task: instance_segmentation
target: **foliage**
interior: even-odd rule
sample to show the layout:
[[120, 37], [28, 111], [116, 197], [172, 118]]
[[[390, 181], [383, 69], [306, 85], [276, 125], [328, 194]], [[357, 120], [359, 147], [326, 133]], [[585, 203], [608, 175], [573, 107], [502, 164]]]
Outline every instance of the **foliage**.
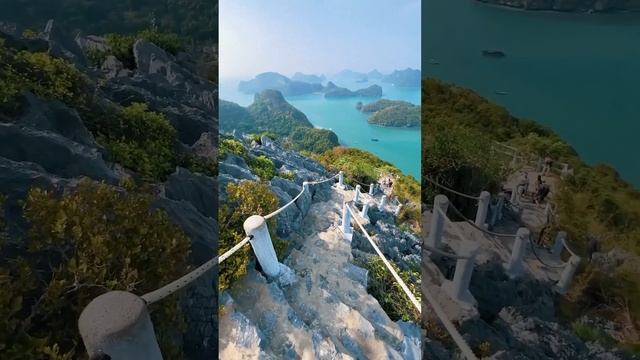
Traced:
[[197, 156], [190, 154], [184, 154], [179, 157], [178, 162], [179, 166], [183, 167], [194, 173], [199, 173], [211, 177], [218, 177], [218, 163], [216, 159], [212, 159], [204, 157]]
[[[167, 33], [163, 33], [159, 31], [150, 29], [145, 29], [134, 35], [126, 35], [118, 33], [110, 33], [105, 35], [109, 50], [104, 54], [99, 57], [106, 57], [106, 55], [112, 55], [119, 59], [126, 67], [131, 69], [135, 68], [135, 60], [133, 52], [133, 46], [137, 39], [142, 39], [152, 43], [170, 53], [174, 55], [183, 50], [183, 46], [179, 37], [175, 34]], [[97, 57], [94, 53], [93, 57]]]
[[[418, 322], [420, 318], [420, 314], [397, 282], [380, 257], [376, 256], [370, 256], [363, 265], [369, 271], [369, 275], [367, 287], [368, 292], [377, 299], [381, 306], [393, 321], [401, 320]], [[420, 276], [419, 272], [409, 271], [401, 271], [396, 265], [392, 263], [393, 268], [407, 285], [415, 297], [420, 301]]]
[[103, 124], [97, 130], [98, 134], [97, 141], [108, 149], [114, 160], [136, 171], [146, 180], [158, 180], [164, 178], [173, 168], [175, 161], [175, 156], [173, 148], [176, 137], [176, 132], [164, 115], [149, 110], [146, 104], [140, 103], [132, 103]]
[[250, 134], [248, 136], [250, 140], [262, 145], [261, 139], [263, 135], [264, 136], [265, 136], [272, 140], [273, 140], [277, 139], [277, 135], [275, 133], [267, 131], [263, 131], [258, 133]]
[[405, 101], [395, 100], [381, 99], [376, 101], [362, 106], [361, 111], [367, 113], [373, 113], [384, 109], [389, 107], [401, 105], [408, 106], [414, 106], [410, 103]]
[[295, 151], [308, 151], [314, 153], [322, 153], [339, 145], [337, 134], [329, 130], [303, 127], [298, 127], [289, 134], [288, 143]]
[[[226, 252], [246, 237], [243, 227], [244, 221], [252, 215], [265, 215], [274, 211], [278, 208], [278, 200], [266, 184], [258, 182], [243, 181], [239, 183], [228, 183], [226, 190], [228, 197], [226, 201], [220, 204], [219, 217], [220, 230], [219, 237], [219, 254]], [[220, 292], [229, 287], [233, 281], [246, 274], [251, 254], [250, 247], [246, 246], [239, 250], [231, 257], [226, 260], [220, 265], [218, 275]], [[276, 223], [275, 217], [267, 221], [272, 239], [278, 239], [275, 235]]]
[[387, 107], [371, 115], [368, 120], [369, 123], [383, 126], [400, 127], [415, 127], [420, 126], [421, 112], [419, 106], [415, 106], [410, 104], [411, 105], [398, 105]]
[[243, 144], [239, 141], [233, 138], [222, 138], [219, 144], [219, 154], [220, 158], [224, 158], [226, 154], [234, 154], [242, 156], [247, 156], [247, 151]]
[[86, 99], [86, 92], [87, 82], [83, 75], [70, 63], [62, 59], [54, 58], [43, 52], [18, 51], [5, 45], [4, 41], [0, 38], [0, 109], [13, 114], [18, 108], [17, 97], [22, 91], [28, 90], [41, 97], [59, 100], [69, 104], [82, 104]]
[[576, 335], [581, 339], [586, 342], [598, 342], [602, 344], [606, 344], [611, 343], [611, 338], [602, 330], [580, 321], [575, 321], [571, 323], [571, 328]]
[[263, 155], [256, 156], [250, 155], [245, 159], [252, 173], [259, 177], [263, 181], [268, 181], [272, 179], [276, 174], [276, 170], [273, 161], [267, 157]]
[[[187, 271], [186, 261], [190, 244], [188, 238], [172, 224], [165, 213], [151, 209], [152, 195], [131, 194], [109, 186], [84, 180], [75, 188], [60, 197], [48, 191], [35, 188], [30, 191], [24, 205], [24, 218], [30, 226], [28, 237], [28, 261], [23, 258], [9, 260], [7, 267], [0, 271], [0, 283], [3, 289], [0, 299], [0, 340], [7, 341], [4, 346], [0, 345], [0, 357], [14, 359], [48, 358], [61, 359], [81, 357], [84, 352], [75, 324], [83, 308], [95, 297], [109, 290], [120, 290], [143, 294], [176, 279]], [[164, 354], [179, 354], [179, 350], [167, 340], [169, 335], [184, 328], [177, 297], [173, 296], [154, 306], [152, 317]]]
[[287, 170], [279, 173], [278, 176], [285, 179], [293, 181], [296, 177], [294, 172], [292, 171]]

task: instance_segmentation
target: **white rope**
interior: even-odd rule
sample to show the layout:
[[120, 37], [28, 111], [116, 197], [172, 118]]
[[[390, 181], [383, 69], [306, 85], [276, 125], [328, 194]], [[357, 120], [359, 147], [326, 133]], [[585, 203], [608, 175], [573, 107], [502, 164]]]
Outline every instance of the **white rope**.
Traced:
[[220, 256], [216, 256], [191, 272], [172, 282], [158, 289], [143, 295], [140, 297], [148, 304], [152, 304], [174, 293], [183, 288], [217, 265], [221, 263], [249, 242], [252, 237], [247, 237], [241, 241], [229, 250]]
[[562, 240], [563, 244], [563, 247], [573, 256], [578, 257], [578, 256], [575, 252], [570, 249], [565, 239]]
[[[291, 205], [305, 192], [305, 187], [303, 182], [303, 184], [302, 189], [298, 195], [289, 202], [280, 208], [273, 212], [265, 216], [264, 215], [264, 219], [269, 219], [272, 217], [277, 215]], [[311, 185], [315, 185], [320, 184], [334, 179], [340, 174], [337, 174], [332, 177], [326, 179], [313, 182], [305, 182], [306, 184]]]
[[475, 200], [479, 200], [481, 198], [479, 197], [473, 196], [462, 193], [450, 188], [440, 184], [434, 180], [433, 180], [428, 177], [422, 177], [425, 179], [436, 186], [455, 194], [459, 195], [460, 196]]
[[347, 206], [348, 211], [350, 211], [353, 216], [351, 218], [355, 221], [370, 243], [373, 247], [376, 252], [381, 258], [386, 266], [392, 274], [410, 300], [416, 308], [419, 313], [421, 313], [421, 306], [419, 301], [415, 297], [404, 282], [393, 268], [389, 262], [373, 240], [366, 231], [363, 226], [357, 218], [354, 212], [348, 204]]
[[338, 177], [339, 175], [339, 173], [331, 177], [326, 179], [313, 182], [308, 182], [309, 185], [314, 185], [326, 182], [334, 179]]

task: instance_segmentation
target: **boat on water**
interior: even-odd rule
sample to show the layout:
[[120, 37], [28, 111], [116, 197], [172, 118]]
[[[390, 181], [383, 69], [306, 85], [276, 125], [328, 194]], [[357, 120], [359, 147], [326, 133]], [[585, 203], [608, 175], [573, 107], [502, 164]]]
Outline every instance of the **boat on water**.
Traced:
[[499, 90], [495, 90], [494, 93], [498, 95], [508, 95], [508, 92]]
[[372, 138], [371, 141], [377, 142], [380, 140], [377, 138]]
[[437, 60], [432, 58], [428, 60], [429, 64], [434, 65], [438, 65], [441, 63]]
[[503, 51], [499, 50], [483, 50], [482, 53], [483, 56], [495, 58], [502, 58], [506, 56], [506, 55]]

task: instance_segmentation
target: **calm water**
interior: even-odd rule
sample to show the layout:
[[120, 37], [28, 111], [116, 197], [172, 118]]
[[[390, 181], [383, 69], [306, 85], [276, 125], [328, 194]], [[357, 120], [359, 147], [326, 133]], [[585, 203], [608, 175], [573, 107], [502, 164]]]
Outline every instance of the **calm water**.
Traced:
[[[552, 128], [571, 144], [587, 163], [606, 163], [616, 168], [626, 180], [640, 187], [640, 14], [573, 14], [519, 11], [483, 5], [473, 0], [428, 0], [423, 2], [423, 74], [471, 88], [509, 109], [514, 115], [535, 120]], [[481, 56], [482, 49], [500, 49], [508, 55], [502, 59], [492, 59]], [[509, 92], [506, 96], [495, 95], [496, 90]], [[429, 58], [439, 61], [440, 65], [429, 64]]]
[[[367, 121], [367, 116], [356, 109], [356, 103], [361, 100], [364, 104], [378, 100], [373, 98], [324, 99], [323, 94], [312, 94], [302, 96], [286, 97], [288, 102], [303, 112], [316, 127], [330, 129], [338, 135], [341, 144], [369, 151], [381, 158], [395, 165], [402, 171], [419, 179], [421, 165], [420, 146], [420, 133], [419, 128], [410, 129], [388, 128], [370, 125]], [[253, 101], [253, 95], [244, 94], [236, 90], [239, 79], [222, 79], [220, 83], [220, 98], [237, 103], [243, 106], [249, 106]], [[420, 89], [403, 89], [379, 83], [383, 88], [383, 98], [397, 100], [403, 100], [416, 104], [420, 104]], [[355, 84], [335, 82], [338, 86], [342, 86], [354, 90], [370, 86], [373, 82]], [[378, 138], [378, 143], [370, 140], [374, 138]]]

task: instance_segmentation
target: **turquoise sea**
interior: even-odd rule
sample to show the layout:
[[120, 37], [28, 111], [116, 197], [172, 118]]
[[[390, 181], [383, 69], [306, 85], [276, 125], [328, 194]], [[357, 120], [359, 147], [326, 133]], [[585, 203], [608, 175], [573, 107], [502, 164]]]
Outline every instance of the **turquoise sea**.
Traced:
[[[523, 11], [485, 5], [473, 0], [429, 0], [422, 3], [423, 41], [423, 74], [470, 88], [504, 106], [516, 116], [535, 120], [552, 128], [573, 146], [587, 163], [606, 163], [617, 169], [624, 179], [640, 187], [640, 13], [579, 14]], [[483, 57], [480, 52], [485, 49], [498, 49], [506, 52], [506, 57], [501, 59]], [[494, 91], [505, 91], [509, 95], [497, 95]]]
[[[377, 100], [377, 98], [363, 98], [325, 99], [323, 94], [310, 94], [310, 95], [287, 97], [286, 100], [305, 114], [314, 126], [332, 130], [337, 134], [342, 145], [358, 148], [368, 151], [393, 164], [406, 174], [411, 175], [419, 180], [421, 167], [421, 141], [419, 128], [410, 129], [381, 127], [368, 124], [366, 115], [356, 110], [356, 103], [361, 100], [364, 104]], [[253, 101], [253, 95], [241, 93], [237, 89], [238, 81], [247, 79], [224, 79], [220, 80], [220, 99], [231, 101], [243, 106], [249, 106]], [[383, 88], [383, 99], [403, 100], [420, 105], [420, 88], [398, 88], [382, 83], [376, 83]], [[355, 90], [369, 86], [377, 82], [355, 83], [348, 83], [335, 81], [336, 85]], [[378, 141], [372, 141], [375, 137]]]

